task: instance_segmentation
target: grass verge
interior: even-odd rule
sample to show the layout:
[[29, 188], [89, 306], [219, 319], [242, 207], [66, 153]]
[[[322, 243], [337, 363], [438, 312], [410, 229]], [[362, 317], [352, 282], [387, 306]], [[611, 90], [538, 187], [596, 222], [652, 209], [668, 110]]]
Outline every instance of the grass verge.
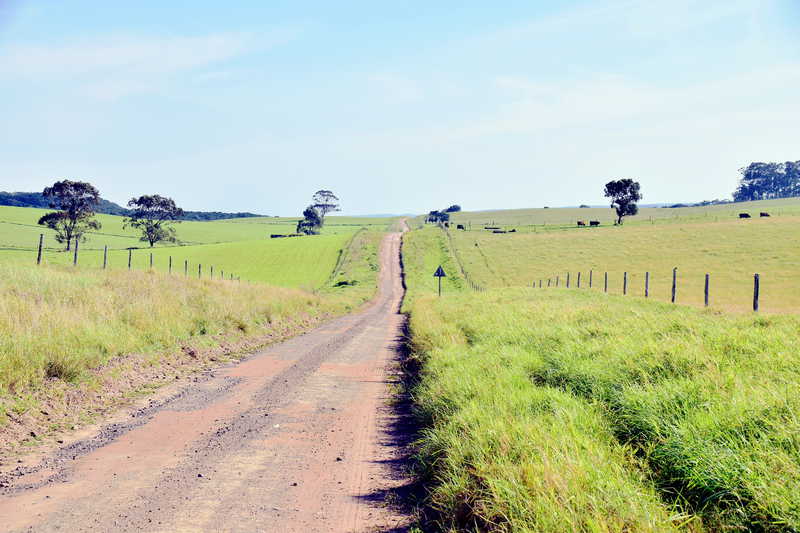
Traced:
[[441, 299], [420, 295], [410, 301], [413, 353], [424, 364], [414, 393], [418, 414], [426, 428], [420, 444], [420, 459], [431, 481], [431, 502], [448, 528], [501, 531], [665, 531], [676, 529], [723, 531], [739, 530], [794, 531], [800, 529], [800, 383], [800, 318], [787, 316], [735, 316], [584, 291], [505, 289], [478, 294], [462, 292]]

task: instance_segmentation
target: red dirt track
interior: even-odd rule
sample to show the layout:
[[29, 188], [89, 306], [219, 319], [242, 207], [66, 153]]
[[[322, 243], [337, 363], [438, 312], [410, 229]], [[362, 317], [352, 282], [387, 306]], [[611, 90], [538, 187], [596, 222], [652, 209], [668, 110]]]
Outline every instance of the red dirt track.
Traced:
[[54, 452], [34, 467], [15, 475], [0, 491], [0, 531], [193, 531], [346, 532], [404, 530], [411, 518], [380, 500], [409, 481], [391, 467], [403, 453], [388, 435], [393, 416], [387, 405], [389, 365], [396, 360], [404, 322], [398, 310], [403, 294], [399, 257], [400, 233], [386, 236], [382, 247], [379, 293], [374, 302], [361, 312], [336, 319], [308, 333], [261, 351], [239, 364], [215, 371], [209, 379], [192, 384], [156, 407], [130, 415], [124, 423], [103, 426], [87, 437]]

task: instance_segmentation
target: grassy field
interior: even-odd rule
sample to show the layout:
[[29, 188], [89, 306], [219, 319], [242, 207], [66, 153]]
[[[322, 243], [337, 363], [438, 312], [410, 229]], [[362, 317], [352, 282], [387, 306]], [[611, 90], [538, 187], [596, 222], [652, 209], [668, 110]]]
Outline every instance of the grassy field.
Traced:
[[[412, 394], [423, 430], [418, 459], [430, 485], [430, 501], [445, 529], [493, 531], [796, 531], [800, 529], [800, 364], [800, 299], [792, 280], [800, 269], [797, 253], [800, 236], [788, 214], [762, 220], [688, 219], [678, 222], [509, 234], [424, 228], [406, 235], [403, 250], [409, 291], [404, 310], [411, 315], [412, 357], [422, 368]], [[702, 304], [704, 272], [712, 273], [712, 309], [668, 304], [671, 267], [679, 267], [678, 303]], [[750, 309], [753, 271], [762, 273], [762, 315], [727, 312]], [[437, 298], [433, 270], [441, 263], [447, 272], [443, 298]], [[530, 282], [560, 276], [561, 288], [530, 289]], [[651, 300], [643, 299], [643, 273], [651, 271]], [[602, 272], [610, 271], [610, 295], [602, 294]], [[622, 273], [629, 270], [629, 296], [622, 296]], [[595, 272], [593, 291], [587, 288], [589, 269]], [[483, 293], [471, 290], [469, 280], [487, 288]], [[575, 288], [578, 270], [583, 273], [582, 290]], [[564, 288], [566, 273], [571, 272], [572, 289]]]
[[[179, 241], [185, 245], [208, 244], [239, 241], [249, 241], [269, 239], [270, 234], [283, 234], [294, 233], [298, 218], [259, 217], [209, 221], [186, 221], [175, 225]], [[51, 210], [0, 206], [0, 250], [10, 249], [35, 250], [38, 244], [39, 234], [45, 233], [45, 244], [48, 249], [57, 250], [64, 247], [53, 240], [53, 231], [37, 224], [37, 219]], [[147, 247], [146, 243], [141, 242], [137, 233], [131, 228], [123, 229], [123, 217], [108, 215], [96, 215], [102, 226], [101, 230], [87, 234], [87, 242], [81, 244], [84, 249], [102, 249], [104, 245], [112, 249], [119, 249], [133, 247]], [[365, 226], [382, 231], [394, 220], [386, 218], [361, 218], [328, 216], [323, 233], [324, 235], [339, 234], [350, 234], [359, 228]]]
[[[519, 232], [543, 231], [575, 228], [578, 220], [588, 221], [596, 220], [605, 226], [613, 225], [616, 216], [611, 208], [602, 208], [543, 208], [452, 213], [451, 220], [454, 224], [467, 224], [472, 231], [482, 231], [485, 226], [499, 226], [506, 230], [515, 229]], [[641, 208], [639, 215], [625, 218], [625, 225], [640, 225], [644, 224], [659, 225], [678, 223], [720, 221], [738, 218], [739, 213], [746, 212], [757, 218], [762, 211], [770, 213], [772, 217], [795, 217], [800, 215], [800, 201], [796, 198], [783, 199], [699, 207], [677, 208]]]
[[[581, 272], [582, 288], [587, 289], [592, 270], [593, 289], [602, 291], [604, 273], [609, 272], [609, 293], [622, 294], [624, 273], [628, 272], [628, 294], [632, 297], [644, 297], [646, 272], [650, 272], [650, 298], [662, 301], [670, 300], [673, 268], [678, 268], [678, 303], [699, 306], [704, 304], [705, 275], [710, 273], [710, 302], [713, 307], [726, 310], [747, 311], [752, 309], [753, 275], [758, 272], [761, 277], [760, 309], [765, 312], [800, 312], [800, 291], [797, 287], [797, 274], [800, 270], [800, 227], [795, 216], [784, 215], [763, 219], [741, 220], [729, 217], [719, 219], [686, 217], [668, 224], [629, 224], [596, 228], [571, 228], [558, 231], [523, 232], [495, 234], [490, 231], [469, 231], [449, 230], [450, 247], [459, 265], [475, 283], [485, 287], [518, 287], [547, 282], [565, 284], [569, 272], [572, 287], [577, 286], [577, 276]], [[794, 199], [754, 203], [750, 210], [756, 212], [778, 202], [786, 208], [800, 208], [800, 201]], [[441, 231], [430, 226], [424, 232]]]
[[[247, 218], [205, 222], [183, 222], [175, 226], [183, 246], [158, 246], [150, 250], [131, 229], [123, 229], [122, 217], [98, 215], [103, 227], [100, 232], [88, 234], [87, 242], [81, 244], [78, 265], [82, 268], [101, 268], [103, 263], [103, 246], [109, 246], [108, 265], [109, 269], [127, 269], [129, 247], [137, 247], [132, 253], [132, 268], [137, 271], [150, 269], [150, 254], [153, 253], [153, 269], [168, 273], [170, 256], [173, 262], [173, 272], [183, 275], [188, 260], [188, 275], [197, 278], [199, 266], [203, 277], [210, 277], [212, 267], [217, 278], [224, 272], [227, 278], [232, 274], [245, 280], [263, 282], [278, 286], [315, 290], [324, 286], [344, 249], [362, 227], [375, 234], [384, 231], [394, 219], [339, 217], [329, 217], [321, 236], [284, 239], [269, 239], [271, 233], [293, 233], [297, 219], [275, 218]], [[73, 256], [54, 240], [51, 231], [36, 225], [36, 221], [46, 210], [0, 206], [0, 264], [30, 265], [35, 262], [39, 233], [45, 233], [44, 263], [52, 265], [72, 265]]]
[[[299, 331], [325, 318], [349, 312], [371, 298], [377, 288], [378, 248], [385, 231], [395, 220], [350, 218], [330, 219], [322, 235], [272, 240], [264, 235], [292, 232], [293, 221], [278, 219], [248, 219], [178, 224], [180, 237], [207, 241], [200, 244], [133, 249], [131, 271], [127, 270], [128, 252], [125, 247], [139, 244], [131, 233], [122, 230], [120, 217], [103, 217], [104, 229], [119, 232], [108, 254], [108, 270], [102, 270], [103, 253], [96, 243], [107, 242], [105, 234], [94, 234], [80, 250], [78, 268], [72, 267], [72, 254], [47, 248], [42, 266], [35, 266], [35, 248], [15, 249], [15, 242], [21, 242], [20, 229], [36, 236], [43, 229], [26, 224], [40, 214], [35, 209], [0, 208], [0, 242], [7, 248], [0, 252], [0, 449], [19, 436], [8, 423], [9, 418], [36, 427], [37, 405], [48, 403], [49, 419], [69, 420], [70, 401], [56, 399], [94, 386], [91, 382], [107, 363], [192, 366], [191, 358], [179, 348], [200, 343], [211, 350], [264, 338], [276, 338]], [[89, 395], [105, 398], [104, 384]], [[172, 275], [168, 274], [170, 257], [173, 265]], [[188, 274], [184, 274], [184, 261], [188, 261]], [[231, 273], [242, 281], [230, 281]], [[197, 360], [197, 365], [214, 363]]]
[[433, 482], [432, 501], [450, 527], [499, 531], [664, 531], [675, 529], [722, 531], [733, 530], [796, 531], [800, 526], [800, 400], [796, 393], [800, 384], [800, 322], [797, 317], [740, 316], [564, 289], [536, 292], [523, 289], [498, 289], [479, 294], [465, 291], [440, 299], [419, 294], [410, 305], [414, 352], [423, 363], [421, 381], [414, 394], [418, 412], [426, 427], [421, 444], [421, 457]]

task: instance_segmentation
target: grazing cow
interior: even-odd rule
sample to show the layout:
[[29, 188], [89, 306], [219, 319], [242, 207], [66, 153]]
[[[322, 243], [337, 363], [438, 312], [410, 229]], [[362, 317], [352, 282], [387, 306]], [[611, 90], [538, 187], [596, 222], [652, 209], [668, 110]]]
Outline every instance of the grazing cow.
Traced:
[[584, 227], [586, 226], [586, 222], [584, 221], [579, 220], [578, 222], [577, 220], [577, 225], [580, 227]]
[[770, 217], [770, 214], [767, 212], [761, 212], [760, 215], [760, 217]]
[[747, 219], [751, 218], [750, 214], [748, 213], [740, 213], [739, 216], [740, 219]]
[[465, 225], [461, 224], [458, 224], [457, 227], [458, 230], [466, 230]]
[[507, 231], [497, 229], [499, 230], [493, 230], [493, 233], [498, 234], [503, 234], [507, 233]]
[[600, 221], [590, 221], [590, 226], [594, 227], [599, 226], [600, 226]]
[[514, 229], [509, 230], [509, 233], [514, 233], [518, 231], [514, 228]]

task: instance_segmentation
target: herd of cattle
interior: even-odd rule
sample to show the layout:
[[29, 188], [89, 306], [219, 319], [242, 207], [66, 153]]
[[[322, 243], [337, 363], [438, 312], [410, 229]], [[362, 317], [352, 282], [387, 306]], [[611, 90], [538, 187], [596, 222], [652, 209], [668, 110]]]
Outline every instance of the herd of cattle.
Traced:
[[[587, 221], [581, 220], [577, 220], [577, 227], [586, 227], [587, 225], [591, 227], [596, 227], [601, 225], [601, 222], [596, 220]], [[485, 231], [486, 230], [492, 231], [492, 233], [515, 233], [517, 229], [504, 230], [496, 226], [484, 226]], [[739, 213], [739, 219], [747, 219], [752, 218], [749, 213]], [[459, 230], [466, 231], [467, 229], [464, 224], [457, 224], [456, 228]], [[770, 214], [766, 212], [760, 212], [760, 217], [770, 217]], [[449, 228], [451, 223], [445, 221], [444, 225]], [[279, 236], [273, 235], [272, 237], [274, 238]]]

